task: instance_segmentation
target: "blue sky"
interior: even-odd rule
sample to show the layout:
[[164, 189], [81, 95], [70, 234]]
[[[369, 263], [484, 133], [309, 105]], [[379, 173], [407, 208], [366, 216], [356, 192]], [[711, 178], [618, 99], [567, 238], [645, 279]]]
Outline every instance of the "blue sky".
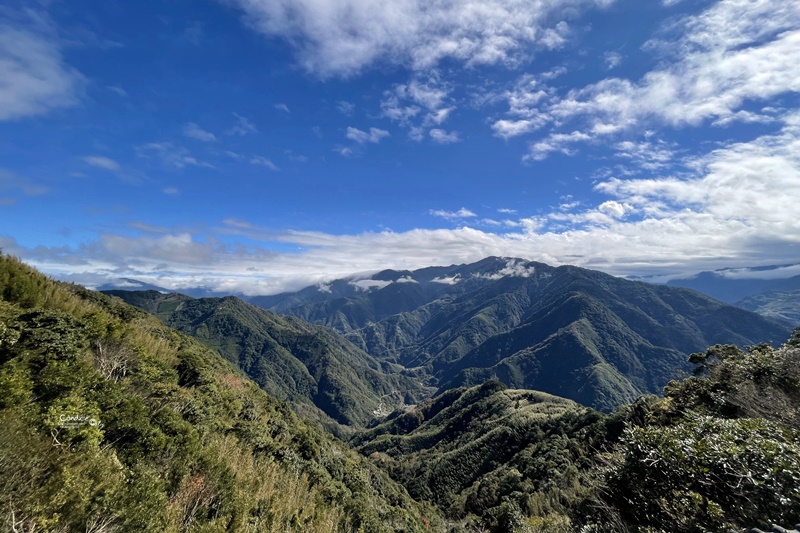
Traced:
[[175, 288], [198, 286], [250, 294], [272, 293], [356, 272], [474, 261], [489, 255], [515, 256], [556, 264], [577, 264], [621, 275], [675, 276], [702, 270], [800, 262], [800, 31], [800, 5], [782, 0], [663, 1], [603, 0], [255, 0], [134, 2], [8, 2], [0, 8], [0, 247], [52, 275], [92, 286], [124, 275]]

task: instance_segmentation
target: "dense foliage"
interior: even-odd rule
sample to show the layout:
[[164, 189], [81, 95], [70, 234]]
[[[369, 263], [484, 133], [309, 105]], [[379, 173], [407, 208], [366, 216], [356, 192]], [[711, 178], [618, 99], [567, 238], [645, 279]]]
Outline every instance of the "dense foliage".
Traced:
[[453, 389], [406, 412], [393, 414], [387, 421], [355, 437], [359, 449], [406, 486], [414, 497], [436, 503], [453, 519], [461, 519], [496, 532], [534, 531], [673, 532], [741, 531], [774, 523], [800, 523], [800, 332], [778, 349], [763, 344], [743, 350], [731, 345], [716, 345], [690, 358], [697, 368], [695, 377], [669, 383], [664, 398], [644, 397], [610, 415], [602, 415], [565, 400], [530, 391], [508, 390], [496, 380], [471, 389]]
[[112, 294], [159, 317], [165, 324], [195, 338], [233, 363], [273, 397], [290, 402], [303, 416], [320, 421], [328, 429], [340, 435], [348, 434], [350, 427], [362, 426], [375, 417], [374, 411], [384, 404], [387, 412], [404, 403], [415, 403], [429, 393], [419, 381], [403, 374], [399, 366], [379, 362], [333, 331], [290, 317], [283, 317], [256, 307], [235, 297], [196, 299], [179, 294], [164, 294], [154, 291], [107, 291]]
[[340, 443], [303, 423], [285, 404], [271, 398], [217, 354], [132, 307], [85, 289], [52, 282], [14, 259], [0, 255], [0, 497], [0, 529], [18, 531], [86, 532], [270, 531], [427, 531], [443, 527], [434, 509], [417, 504], [382, 471]]

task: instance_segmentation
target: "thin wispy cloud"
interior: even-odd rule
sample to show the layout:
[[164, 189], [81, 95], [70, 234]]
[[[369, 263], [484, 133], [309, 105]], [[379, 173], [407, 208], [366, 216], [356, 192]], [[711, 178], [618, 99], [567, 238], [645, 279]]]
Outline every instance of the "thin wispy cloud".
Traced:
[[390, 136], [390, 132], [378, 128], [372, 127], [367, 131], [363, 131], [353, 127], [347, 127], [346, 138], [354, 141], [359, 144], [370, 143], [379, 143], [382, 139]]
[[273, 171], [278, 171], [279, 169], [271, 160], [265, 157], [261, 156], [255, 156], [250, 159], [250, 164], [255, 165], [263, 166]]
[[85, 163], [89, 165], [94, 167], [112, 171], [120, 171], [120, 165], [114, 160], [110, 158], [103, 156], [84, 156], [83, 159]]
[[214, 134], [210, 132], [205, 130], [196, 124], [194, 123], [189, 123], [184, 126], [183, 132], [186, 137], [205, 142], [214, 142], [218, 139]]
[[213, 165], [205, 161], [197, 159], [195, 156], [191, 155], [189, 151], [182, 147], [169, 142], [152, 142], [138, 146], [136, 150], [138, 155], [142, 158], [149, 159], [154, 158], [158, 159], [165, 165], [176, 168], [195, 167], [214, 168]]
[[60, 44], [54, 34], [46, 29], [35, 30], [21, 27], [13, 27], [0, 22], [0, 95], [0, 121], [19, 119], [30, 116], [43, 115], [55, 110], [71, 107], [78, 104], [86, 83], [85, 77], [74, 68], [68, 65], [63, 58]]
[[456, 211], [436, 210], [430, 210], [429, 213], [434, 216], [443, 218], [449, 220], [454, 220], [468, 218], [472, 218], [477, 217], [477, 214], [472, 211], [463, 207]]
[[229, 135], [243, 136], [259, 132], [255, 125], [251, 122], [247, 118], [236, 113], [232, 113], [236, 120], [234, 125], [225, 132]]

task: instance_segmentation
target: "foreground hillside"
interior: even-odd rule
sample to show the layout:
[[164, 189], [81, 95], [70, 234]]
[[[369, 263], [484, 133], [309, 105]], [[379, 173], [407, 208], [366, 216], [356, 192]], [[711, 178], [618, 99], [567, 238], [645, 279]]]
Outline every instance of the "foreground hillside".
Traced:
[[473, 388], [451, 390], [408, 411], [395, 413], [383, 423], [354, 437], [359, 449], [406, 486], [414, 498], [435, 503], [451, 518], [494, 532], [716, 532], [747, 531], [756, 526], [772, 531], [771, 524], [800, 524], [800, 334], [778, 350], [764, 344], [744, 351], [730, 345], [718, 345], [692, 356], [697, 376], [668, 384], [664, 398], [646, 397], [607, 416], [562, 399], [531, 391], [509, 390], [496, 380]]
[[164, 294], [154, 291], [108, 291], [108, 293], [157, 316], [167, 325], [194, 337], [233, 363], [271, 395], [290, 402], [303, 414], [321, 421], [328, 427], [341, 433], [347, 431], [346, 426], [362, 426], [375, 417], [374, 412], [383, 404], [388, 411], [405, 403], [415, 403], [429, 394], [421, 382], [399, 373], [403, 368], [385, 362], [381, 363], [329, 329], [307, 323], [292, 317], [283, 317], [256, 307], [234, 297], [196, 299], [179, 294]]
[[687, 355], [716, 343], [733, 343], [741, 346], [785, 339], [791, 330], [786, 324], [717, 301], [691, 290], [624, 280], [600, 272], [567, 266], [555, 268], [544, 264], [504, 258], [488, 258], [474, 264], [406, 271], [385, 271], [368, 278], [341, 280], [295, 293], [252, 299], [259, 305], [333, 327], [371, 355], [428, 373], [441, 390], [498, 378], [510, 387], [543, 390], [607, 412], [646, 393], [659, 393], [666, 383], [687, 369]]
[[14, 259], [0, 255], [0, 519], [4, 531], [96, 532], [355, 531], [429, 531], [443, 528], [435, 510], [418, 504], [382, 471], [339, 442], [302, 422], [286, 405], [270, 397], [217, 354], [133, 307], [81, 288], [52, 282]]

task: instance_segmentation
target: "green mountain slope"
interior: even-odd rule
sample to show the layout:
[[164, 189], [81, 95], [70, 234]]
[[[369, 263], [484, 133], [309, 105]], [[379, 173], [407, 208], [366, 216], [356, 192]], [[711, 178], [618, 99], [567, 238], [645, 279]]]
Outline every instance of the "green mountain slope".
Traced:
[[382, 405], [389, 410], [404, 403], [415, 403], [429, 393], [419, 380], [400, 373], [401, 367], [387, 363], [380, 363], [339, 335], [323, 327], [312, 325], [291, 317], [282, 317], [249, 304], [235, 297], [195, 299], [177, 294], [162, 294], [155, 291], [113, 291], [109, 293], [158, 316], [167, 325], [196, 338], [236, 365], [267, 392], [280, 399], [292, 402], [304, 415], [325, 421], [328, 416], [340, 425], [362, 426], [375, 417], [374, 411]]
[[182, 532], [263, 531], [277, 532], [424, 531], [444, 530], [435, 510], [416, 503], [384, 473], [339, 442], [302, 422], [286, 405], [269, 396], [213, 351], [131, 306], [98, 293], [50, 281], [14, 259], [0, 255], [0, 522], [5, 531]]
[[332, 282], [326, 292], [313, 288], [269, 300], [276, 310], [335, 327], [355, 344], [375, 357], [429, 373], [440, 389], [477, 384], [495, 377], [512, 387], [533, 388], [573, 399], [606, 412], [644, 393], [658, 393], [669, 380], [688, 368], [685, 363], [687, 354], [717, 343], [753, 344], [784, 339], [791, 329], [785, 324], [722, 303], [694, 291], [625, 280], [594, 271], [573, 267], [555, 267], [516, 259], [488, 258], [478, 263], [409, 272], [385, 271], [367, 280]]
[[757, 526], [774, 532], [772, 523], [791, 525], [800, 521], [800, 369], [800, 329], [788, 343], [777, 349], [762, 344], [743, 351], [731, 345], [717, 345], [692, 356], [696, 376], [668, 384], [664, 398], [643, 397], [608, 416], [563, 399], [537, 392], [507, 389], [496, 380], [471, 388], [452, 389], [408, 411], [396, 413], [376, 427], [358, 433], [353, 440], [360, 450], [407, 487], [415, 498], [437, 503], [450, 518], [460, 520], [465, 531], [570, 533], [575, 531], [652, 533], [681, 532], [746, 532]]
[[[504, 511], [501, 506], [513, 493], [522, 490], [530, 495], [546, 487], [573, 499], [572, 486], [578, 481], [578, 469], [567, 467], [581, 461], [589, 433], [586, 429], [599, 421], [603, 416], [568, 400], [533, 391], [507, 389], [500, 381], [490, 381], [478, 387], [453, 389], [406, 412], [398, 412], [382, 424], [358, 434], [353, 439], [359, 450], [387, 469], [393, 477], [404, 484], [415, 498], [437, 503], [455, 520], [470, 516], [498, 518]], [[563, 444], [571, 437], [576, 441], [565, 450]], [[494, 525], [500, 528], [501, 520]]]

